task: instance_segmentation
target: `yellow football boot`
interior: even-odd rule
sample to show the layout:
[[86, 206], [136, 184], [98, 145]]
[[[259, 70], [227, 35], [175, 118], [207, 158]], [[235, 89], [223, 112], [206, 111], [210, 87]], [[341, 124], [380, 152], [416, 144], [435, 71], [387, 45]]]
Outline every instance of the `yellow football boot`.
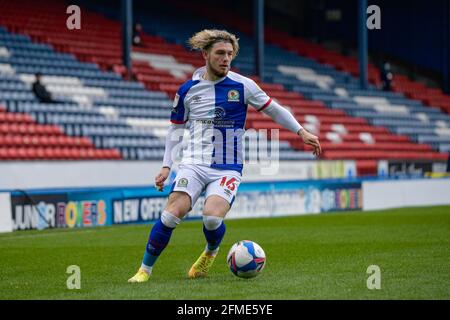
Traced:
[[199, 278], [206, 277], [217, 255], [217, 253], [213, 254], [209, 254], [204, 251], [190, 269], [188, 273], [189, 278]]
[[127, 281], [130, 283], [140, 283], [145, 282], [149, 280], [151, 274], [144, 270], [145, 269], [140, 268], [136, 274], [131, 278]]

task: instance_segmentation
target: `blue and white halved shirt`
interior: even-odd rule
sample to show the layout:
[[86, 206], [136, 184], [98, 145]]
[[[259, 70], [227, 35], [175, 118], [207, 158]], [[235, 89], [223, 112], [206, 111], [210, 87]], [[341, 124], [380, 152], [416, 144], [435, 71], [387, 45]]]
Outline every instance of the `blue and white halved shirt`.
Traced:
[[248, 103], [259, 111], [267, 107], [272, 100], [253, 80], [231, 71], [226, 76], [215, 81], [204, 80], [203, 76], [207, 70], [205, 66], [195, 71], [191, 80], [186, 81], [179, 89], [175, 97], [171, 117], [171, 122], [177, 124], [187, 123], [189, 134], [189, 140], [183, 152], [182, 164], [201, 164], [224, 170], [235, 170], [241, 173], [243, 168], [242, 145], [242, 139], [244, 132]]

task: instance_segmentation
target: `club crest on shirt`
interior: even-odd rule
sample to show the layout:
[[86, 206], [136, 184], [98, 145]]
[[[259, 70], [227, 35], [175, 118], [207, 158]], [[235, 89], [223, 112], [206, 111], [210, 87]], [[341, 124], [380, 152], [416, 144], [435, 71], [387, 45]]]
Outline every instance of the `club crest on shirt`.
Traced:
[[228, 92], [228, 102], [239, 102], [240, 98], [239, 92], [236, 90], [231, 90], [229, 91]]
[[182, 178], [178, 181], [177, 186], [178, 187], [187, 187], [188, 183], [188, 179], [184, 178]]
[[179, 100], [180, 96], [177, 94], [179, 93], [177, 93], [174, 98], [172, 109], [172, 112], [177, 112], [177, 107]]

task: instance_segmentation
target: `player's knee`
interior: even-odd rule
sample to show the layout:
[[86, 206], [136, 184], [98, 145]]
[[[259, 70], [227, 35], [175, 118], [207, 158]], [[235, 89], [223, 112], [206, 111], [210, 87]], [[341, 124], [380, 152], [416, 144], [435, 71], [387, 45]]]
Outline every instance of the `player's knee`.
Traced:
[[177, 216], [166, 210], [161, 214], [160, 220], [161, 218], [162, 225], [163, 223], [166, 227], [174, 229], [181, 221], [181, 220], [182, 219]]
[[221, 224], [222, 224], [223, 218], [221, 217], [212, 216], [204, 215], [203, 218], [203, 223], [206, 229], [209, 230], [214, 230], [218, 229]]
[[175, 204], [171, 205], [168, 204], [165, 209], [164, 211], [170, 212], [170, 214], [180, 219], [181, 219], [186, 215], [187, 211]]
[[175, 192], [170, 195], [170, 196], [167, 204], [165, 210], [169, 212], [173, 215], [181, 219], [188, 213], [191, 207], [190, 201], [191, 203], [190, 196], [185, 193], [179, 192]]

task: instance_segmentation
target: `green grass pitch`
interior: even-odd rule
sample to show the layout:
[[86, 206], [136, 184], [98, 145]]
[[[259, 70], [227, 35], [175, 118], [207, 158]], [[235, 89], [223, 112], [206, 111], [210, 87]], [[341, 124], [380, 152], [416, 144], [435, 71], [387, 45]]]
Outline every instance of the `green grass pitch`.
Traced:
[[[233, 299], [450, 299], [450, 206], [411, 208], [371, 212], [354, 212], [272, 218], [227, 220], [227, 231], [219, 255], [208, 278], [193, 280], [187, 279], [187, 271], [205, 246], [200, 220], [183, 222], [174, 232], [171, 242], [155, 266], [150, 281], [143, 284], [128, 284], [127, 279], [133, 275], [139, 266], [146, 243], [150, 225], [136, 225], [70, 230], [57, 229], [42, 231], [26, 231], [0, 235], [0, 299]], [[259, 277], [248, 280], [237, 278], [226, 268], [226, 254], [233, 243], [245, 239], [256, 241], [264, 248], [267, 256], [267, 265]], [[68, 276], [66, 270], [69, 265], [78, 265], [81, 270], [81, 290], [68, 290], [66, 284]], [[381, 272], [381, 289], [369, 290], [365, 284], [369, 276], [366, 269], [371, 265], [379, 265]]]

